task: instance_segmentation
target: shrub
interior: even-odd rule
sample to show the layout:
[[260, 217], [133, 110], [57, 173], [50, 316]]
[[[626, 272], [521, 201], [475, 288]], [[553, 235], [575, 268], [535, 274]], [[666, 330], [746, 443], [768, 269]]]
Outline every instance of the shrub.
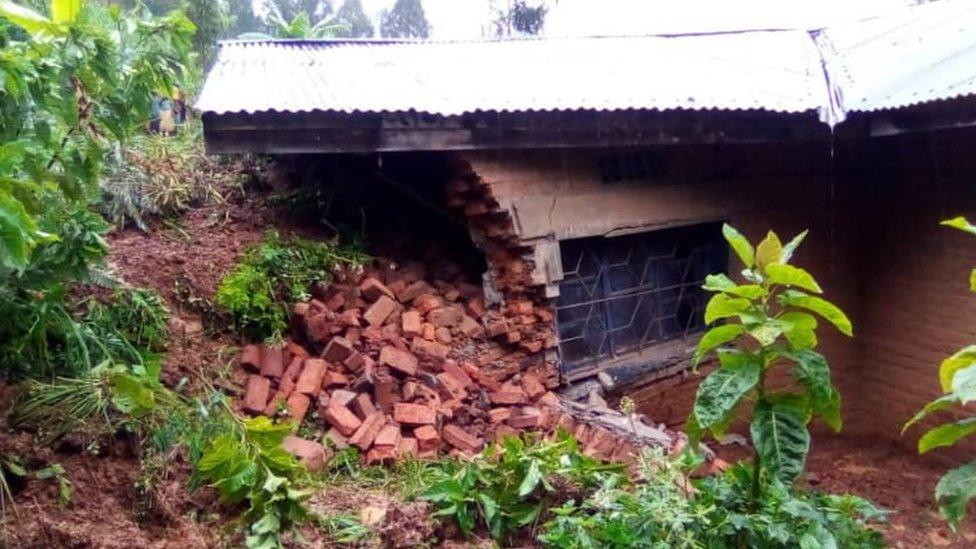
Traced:
[[[961, 439], [976, 433], [976, 415], [965, 412], [967, 404], [976, 401], [976, 345], [969, 345], [942, 361], [939, 376], [943, 395], [929, 403], [906, 424], [903, 431], [932, 413], [954, 408], [957, 419], [962, 411], [962, 418], [935, 427], [924, 434], [918, 441], [918, 451], [923, 454], [933, 449], [954, 445]], [[935, 489], [935, 495], [942, 515], [954, 531], [965, 514], [969, 502], [976, 497], [976, 460], [949, 471], [942, 476]], [[976, 226], [962, 216], [941, 222], [945, 225], [976, 236]], [[976, 293], [976, 268], [970, 274], [970, 290]]]
[[535, 442], [528, 438], [507, 437], [501, 444], [491, 444], [480, 454], [469, 462], [442, 462], [442, 473], [444, 478], [429, 488], [421, 497], [431, 502], [436, 509], [434, 515], [450, 517], [455, 520], [463, 533], [469, 534], [479, 525], [485, 527], [493, 539], [501, 541], [520, 529], [536, 522], [554, 502], [563, 501], [568, 493], [575, 491], [579, 493], [603, 483], [606, 476], [610, 476], [622, 482], [618, 466], [602, 464], [581, 454], [575, 439], [564, 435], [554, 442]]
[[240, 329], [253, 338], [278, 338], [286, 327], [289, 302], [307, 299], [310, 288], [317, 283], [327, 284], [331, 280], [332, 272], [341, 265], [361, 266], [367, 260], [367, 256], [358, 250], [342, 248], [332, 242], [319, 242], [296, 236], [282, 237], [275, 231], [270, 231], [261, 243], [247, 251], [236, 267], [223, 278], [217, 292], [216, 299], [217, 304], [232, 313]]
[[[738, 414], [740, 406], [747, 402], [753, 402], [750, 432], [756, 453], [751, 496], [755, 501], [761, 497], [761, 482], [765, 472], [785, 485], [791, 485], [804, 469], [810, 441], [807, 425], [813, 416], [818, 416], [836, 432], [841, 429], [840, 394], [832, 384], [827, 359], [816, 351], [818, 319], [809, 313], [816, 313], [848, 337], [853, 334], [851, 322], [838, 307], [818, 296], [823, 291], [809, 272], [788, 263], [807, 233], [802, 233], [784, 246], [773, 231], [754, 249], [747, 239], [730, 226], [724, 225], [723, 234], [746, 268], [742, 273], [748, 284], [737, 284], [724, 274], [709, 275], [703, 288], [715, 293], [707, 305], [704, 314], [706, 324], [725, 321], [704, 334], [697, 347], [694, 360], [696, 365], [711, 351], [717, 354], [719, 366], [699, 384], [687, 429], [695, 442], [706, 428], [720, 437]], [[777, 366], [788, 367], [797, 382], [795, 390], [774, 391], [766, 385], [769, 370]], [[734, 342], [735, 347], [721, 347]]]

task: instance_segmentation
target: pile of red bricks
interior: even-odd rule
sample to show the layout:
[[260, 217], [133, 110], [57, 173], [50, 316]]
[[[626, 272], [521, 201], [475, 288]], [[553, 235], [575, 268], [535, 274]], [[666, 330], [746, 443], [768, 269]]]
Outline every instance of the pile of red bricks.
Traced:
[[[346, 271], [330, 286], [313, 288], [311, 301], [294, 305], [291, 339], [279, 346], [248, 345], [244, 350], [240, 362], [249, 372], [242, 409], [250, 414], [286, 415], [300, 423], [307, 417], [320, 423], [328, 438], [338, 447], [353, 445], [364, 452], [368, 463], [391, 461], [402, 456], [431, 457], [442, 451], [468, 455], [481, 450], [486, 439], [529, 429], [551, 429], [558, 421], [559, 398], [551, 391], [558, 382], [550, 366], [504, 336], [491, 338], [490, 323], [480, 288], [456, 276], [450, 281], [425, 281], [426, 270], [420, 265], [387, 265], [357, 274]], [[547, 314], [528, 303], [511, 306], [522, 317], [545, 318]]]

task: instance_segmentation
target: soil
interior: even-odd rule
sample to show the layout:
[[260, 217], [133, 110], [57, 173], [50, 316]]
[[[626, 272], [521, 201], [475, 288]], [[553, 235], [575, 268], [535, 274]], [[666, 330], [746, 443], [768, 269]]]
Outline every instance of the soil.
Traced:
[[[49, 449], [26, 433], [0, 432], [0, 447], [4, 456], [18, 455], [28, 465], [62, 464], [73, 489], [70, 503], [60, 506], [56, 481], [31, 479], [15, 487], [16, 514], [8, 509], [0, 547], [214, 547], [229, 543], [226, 533], [234, 513], [220, 514], [207, 491], [192, 493], [187, 490], [188, 467], [178, 460], [167, 464], [169, 477], [155, 492], [157, 500], [151, 515], [138, 518], [146, 506], [138, 488], [139, 462], [127, 440], [111, 441], [96, 454], [77, 448]], [[174, 316], [163, 380], [172, 385], [186, 377], [192, 385], [205, 379], [235, 393], [240, 387], [232, 377], [231, 359], [238, 353], [239, 342], [216, 328], [210, 303], [220, 279], [249, 245], [258, 241], [269, 227], [290, 228], [261, 195], [197, 208], [187, 213], [177, 225], [159, 226], [149, 235], [130, 228], [110, 234], [111, 260], [121, 278], [130, 284], [154, 288], [165, 298]], [[887, 442], [839, 437], [817, 437], [805, 481], [813, 488], [833, 492], [853, 492], [895, 512], [883, 528], [886, 540], [894, 547], [976, 547], [976, 519], [970, 519], [959, 535], [951, 533], [938, 516], [932, 501], [933, 488], [944, 469]], [[410, 546], [452, 537], [448, 530], [436, 531], [427, 509], [420, 503], [404, 504], [379, 491], [340, 486], [313, 496], [310, 505], [315, 509], [353, 514], [372, 524], [379, 545]], [[331, 546], [326, 535], [308, 524], [297, 533], [312, 546]], [[727, 459], [746, 457], [742, 447], [726, 446], [718, 450]], [[0, 382], [0, 403], [10, 403], [9, 389]]]

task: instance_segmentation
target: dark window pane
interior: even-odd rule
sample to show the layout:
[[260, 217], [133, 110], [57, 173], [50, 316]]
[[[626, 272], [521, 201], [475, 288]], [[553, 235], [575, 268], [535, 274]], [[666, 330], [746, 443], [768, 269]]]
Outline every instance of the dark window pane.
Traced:
[[706, 275], [726, 270], [727, 250], [718, 224], [708, 224], [609, 238], [597, 237], [560, 242], [564, 275], [556, 302], [559, 345], [564, 370], [569, 371], [701, 330], [703, 310], [708, 297], [700, 287]]

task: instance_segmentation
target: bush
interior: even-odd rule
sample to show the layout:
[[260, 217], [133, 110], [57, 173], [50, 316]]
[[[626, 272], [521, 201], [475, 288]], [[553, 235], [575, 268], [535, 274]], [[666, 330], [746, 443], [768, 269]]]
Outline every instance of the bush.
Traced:
[[883, 546], [881, 534], [867, 525], [871, 521], [883, 520], [885, 515], [868, 502], [855, 496], [794, 492], [773, 478], [764, 484], [765, 490], [760, 506], [756, 507], [749, 496], [752, 482], [749, 464], [735, 465], [723, 475], [703, 479], [690, 485], [678, 464], [658, 454], [647, 455], [642, 465], [644, 480], [635, 486], [606, 485], [582, 502], [570, 501], [553, 511], [555, 518], [546, 523], [539, 539], [549, 547], [636, 547], [659, 548], [729, 547], [782, 548], [848, 547], [869, 548]]
[[334, 243], [314, 241], [297, 236], [283, 237], [271, 230], [261, 243], [248, 250], [236, 267], [223, 278], [217, 291], [216, 302], [233, 315], [239, 329], [250, 337], [259, 339], [280, 337], [285, 328], [288, 315], [288, 303], [308, 299], [310, 289], [315, 283], [328, 284], [334, 270], [343, 265], [361, 266], [369, 258], [363, 253], [353, 249], [341, 248]]

